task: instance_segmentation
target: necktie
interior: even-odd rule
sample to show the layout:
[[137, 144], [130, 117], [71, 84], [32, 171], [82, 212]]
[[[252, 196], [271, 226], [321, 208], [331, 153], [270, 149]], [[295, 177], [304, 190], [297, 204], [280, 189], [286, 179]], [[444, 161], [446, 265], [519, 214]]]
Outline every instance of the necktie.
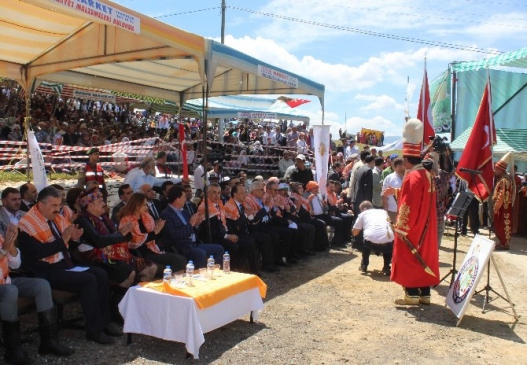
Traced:
[[188, 201], [186, 204], [187, 204], [187, 208], [190, 215], [192, 216], [194, 213], [193, 209], [192, 204], [191, 205]]
[[[65, 248], [61, 251], [63, 255], [66, 265], [69, 269], [70, 269], [76, 266], [75, 265], [71, 259], [69, 252], [67, 248]], [[62, 238], [59, 233], [57, 228], [52, 220], [48, 220], [48, 224], [51, 230], [52, 234], [56, 239], [60, 239]]]
[[241, 215], [244, 215], [244, 208], [242, 204], [241, 204], [239, 205], [238, 205], [240, 212]]
[[152, 203], [150, 207], [151, 209], [152, 215], [154, 219], [154, 220], [158, 220], [159, 219], [159, 215], [157, 210], [154, 204]]

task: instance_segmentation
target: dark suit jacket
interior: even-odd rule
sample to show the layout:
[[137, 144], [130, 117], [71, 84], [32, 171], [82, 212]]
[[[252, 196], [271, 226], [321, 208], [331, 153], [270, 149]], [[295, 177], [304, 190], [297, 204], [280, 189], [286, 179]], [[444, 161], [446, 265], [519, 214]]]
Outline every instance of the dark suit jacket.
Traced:
[[189, 214], [190, 216], [194, 215], [197, 211], [197, 205], [190, 201], [188, 201], [185, 203], [184, 210], [186, 210]]
[[119, 220], [117, 219], [117, 215], [121, 208], [122, 209], [124, 207], [125, 203], [122, 201], [115, 206], [114, 207], [111, 212], [111, 218], [113, 222], [117, 225], [119, 225]]
[[18, 237], [18, 241], [21, 254], [22, 264], [22, 268], [38, 277], [44, 277], [52, 270], [62, 270], [68, 268], [64, 259], [54, 264], [50, 264], [47, 262], [40, 260], [60, 252], [67, 250], [66, 246], [62, 238], [53, 241], [49, 243], [43, 244], [35, 238], [20, 230]]
[[161, 219], [165, 219], [165, 224], [159, 241], [160, 245], [167, 247], [175, 247], [180, 254], [184, 255], [188, 254], [190, 247], [196, 246], [196, 242], [193, 242], [191, 236], [196, 233], [194, 228], [190, 224], [190, 216], [187, 211], [183, 210], [182, 214], [186, 221], [185, 223], [181, 220], [172, 207], [168, 206], [161, 214]]
[[30, 207], [23, 202], [25, 201], [21, 201], [20, 210], [26, 212], [28, 212], [30, 209]]
[[154, 199], [152, 202], [155, 207], [155, 208], [157, 211], [158, 217], [155, 216], [152, 209], [149, 206], [149, 212], [150, 214], [154, 219], [155, 220], [159, 219], [162, 212], [163, 211], [161, 202], [157, 199]]
[[211, 234], [210, 237], [212, 241], [209, 240], [209, 233], [208, 235], [209, 226], [205, 220], [200, 226], [199, 234], [202, 241], [208, 243], [214, 243], [223, 242], [224, 238], [227, 233], [227, 229], [223, 225], [223, 224], [217, 215], [213, 217], [209, 218], [210, 230]]
[[354, 201], [356, 205], [361, 203], [367, 200], [371, 202], [373, 198], [373, 174], [372, 170], [369, 166], [365, 164], [356, 171], [355, 176], [354, 197], [353, 201]]
[[227, 219], [226, 220], [228, 231], [229, 233], [239, 235], [237, 236], [245, 235], [249, 235], [249, 221], [245, 214], [240, 214], [240, 216], [237, 220]]

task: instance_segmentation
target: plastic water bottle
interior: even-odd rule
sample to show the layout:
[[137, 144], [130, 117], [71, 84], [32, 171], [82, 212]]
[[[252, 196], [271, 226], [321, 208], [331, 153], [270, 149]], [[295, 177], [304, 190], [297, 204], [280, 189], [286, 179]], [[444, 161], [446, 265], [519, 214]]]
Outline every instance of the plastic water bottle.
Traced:
[[192, 286], [192, 280], [194, 273], [194, 265], [192, 260], [190, 260], [187, 265], [186, 268], [186, 281], [188, 286]]
[[223, 256], [223, 270], [225, 274], [229, 274], [230, 272], [230, 256], [228, 252], [229, 251], [225, 251], [224, 255]]
[[210, 279], [214, 279], [214, 269], [215, 261], [212, 255], [211, 255], [207, 261], [207, 277]]
[[170, 282], [172, 278], [172, 271], [169, 265], [167, 265], [163, 272], [163, 281], [166, 282], [170, 283]]

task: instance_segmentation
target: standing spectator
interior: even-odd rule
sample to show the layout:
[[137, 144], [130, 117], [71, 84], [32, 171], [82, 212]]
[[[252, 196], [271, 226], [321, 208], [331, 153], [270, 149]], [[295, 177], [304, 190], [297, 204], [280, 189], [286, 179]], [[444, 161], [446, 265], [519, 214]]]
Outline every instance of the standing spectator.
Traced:
[[87, 152], [89, 160], [84, 167], [80, 169], [77, 187], [85, 188], [88, 183], [92, 181], [96, 181], [99, 188], [103, 195], [106, 201], [108, 194], [104, 177], [104, 171], [100, 165], [98, 164], [99, 160], [99, 148], [90, 148]]
[[387, 176], [383, 181], [383, 184], [381, 196], [382, 197], [383, 209], [387, 211], [388, 214], [392, 223], [395, 224], [397, 216], [397, 202], [394, 195], [385, 195], [384, 191], [390, 188], [396, 189], [400, 189], [402, 185], [402, 180], [404, 176], [405, 171], [402, 158], [397, 158], [392, 161], [394, 166], [395, 171]]
[[381, 167], [384, 161], [382, 157], [376, 157], [374, 161], [375, 166], [372, 171], [373, 175], [373, 198], [372, 202], [373, 206], [377, 209], [382, 209], [383, 206], [381, 197], [382, 187], [382, 183], [381, 176], [382, 172]]
[[279, 160], [278, 165], [279, 170], [281, 178], [282, 177], [284, 177], [286, 172], [289, 167], [294, 165], [294, 161], [290, 158], [291, 156], [291, 152], [287, 150], [286, 149], [283, 153], [283, 157]]

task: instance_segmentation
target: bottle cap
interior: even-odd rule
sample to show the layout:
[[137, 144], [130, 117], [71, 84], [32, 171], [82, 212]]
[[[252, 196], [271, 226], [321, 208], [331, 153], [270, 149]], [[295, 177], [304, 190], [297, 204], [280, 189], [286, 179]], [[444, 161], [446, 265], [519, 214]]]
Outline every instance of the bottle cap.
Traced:
[[166, 269], [170, 269], [170, 265], [166, 265]]
[[229, 252], [227, 251], [225, 251], [225, 254], [229, 254]]

